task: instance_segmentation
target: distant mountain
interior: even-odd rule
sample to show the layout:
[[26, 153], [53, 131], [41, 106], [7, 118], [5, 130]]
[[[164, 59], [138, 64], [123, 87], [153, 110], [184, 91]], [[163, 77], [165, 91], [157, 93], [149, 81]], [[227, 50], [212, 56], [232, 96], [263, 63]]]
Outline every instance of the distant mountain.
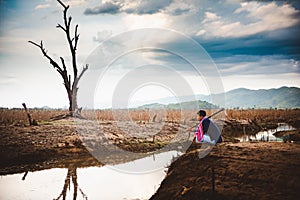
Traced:
[[205, 101], [198, 100], [196, 101], [188, 101], [180, 103], [176, 103], [166, 104], [168, 105], [158, 103], [148, 104], [141, 106], [140, 106], [136, 109], [161, 109], [176, 110], [181, 109], [185, 110], [196, 109], [214, 109], [219, 107]]
[[188, 101], [180, 103], [176, 103], [168, 104], [167, 107], [169, 109], [184, 109], [188, 110], [195, 109], [215, 109], [219, 107], [217, 106], [205, 101], [198, 100], [196, 101]]
[[294, 87], [283, 87], [276, 89], [266, 89], [252, 90], [243, 88], [232, 90], [226, 93], [225, 92], [226, 98], [226, 107], [231, 108], [272, 108], [300, 108], [300, 88]]
[[151, 104], [146, 104], [138, 107], [135, 109], [159, 109], [157, 110], [162, 109], [163, 109], [167, 106], [164, 104], [157, 103], [153, 103]]
[[[225, 105], [226, 108], [282, 108], [300, 108], [300, 88], [294, 87], [283, 87], [276, 89], [264, 89], [254, 90], [243, 88], [236, 89], [226, 92], [225, 95], [226, 98]], [[219, 99], [225, 94], [219, 94], [205, 95], [199, 94], [194, 96], [186, 96], [179, 98], [184, 101], [181, 103], [182, 109], [187, 109], [204, 108], [202, 109], [216, 108], [217, 106], [213, 105], [211, 99]], [[174, 97], [167, 98], [159, 99], [155, 102], [160, 102], [158, 103], [143, 105], [150, 108], [157, 108], [180, 109], [180, 104], [178, 103], [174, 103], [177, 99]], [[197, 101], [193, 101], [196, 97]]]

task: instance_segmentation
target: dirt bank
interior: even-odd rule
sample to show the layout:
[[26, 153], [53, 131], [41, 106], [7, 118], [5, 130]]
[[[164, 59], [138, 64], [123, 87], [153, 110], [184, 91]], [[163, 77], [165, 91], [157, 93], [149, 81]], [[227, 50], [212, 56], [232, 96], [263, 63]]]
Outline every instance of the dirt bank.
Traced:
[[[93, 138], [93, 133], [99, 132], [100, 128], [95, 131], [91, 129], [95, 129], [94, 122], [89, 120], [82, 120], [74, 122], [72, 118], [62, 120], [43, 122], [39, 122], [39, 126], [26, 126], [18, 124], [8, 126], [6, 125], [0, 125], [0, 134], [1, 138], [0, 143], [0, 175], [14, 173], [19, 173], [29, 171], [40, 170], [50, 168], [59, 163], [59, 166], [67, 166], [73, 162], [77, 165], [82, 161], [86, 161], [81, 167], [103, 165], [95, 159], [87, 149], [88, 145], [83, 143], [95, 143], [100, 138], [95, 136]], [[154, 124], [147, 124], [140, 127], [142, 134], [136, 132], [133, 127], [129, 126], [127, 122], [105, 122], [98, 124], [104, 133], [107, 140], [125, 150], [133, 152], [144, 152], [135, 157], [122, 160], [118, 157], [112, 157], [105, 163], [120, 162], [126, 162], [145, 156], [145, 152], [150, 152], [161, 148], [172, 140], [180, 129], [182, 131], [186, 128], [176, 123]], [[161, 126], [161, 130], [153, 137], [149, 131], [153, 128], [149, 126]], [[88, 134], [84, 141], [81, 139], [82, 134]], [[110, 153], [103, 150], [101, 153]], [[106, 158], [111, 155], [105, 155]]]
[[[297, 199], [300, 182], [300, 143], [267, 143], [261, 142], [259, 143], [223, 143], [216, 148], [207, 156], [201, 159], [198, 156], [199, 146], [191, 146], [190, 151], [182, 156], [171, 165], [164, 180], [155, 195], [151, 198], [152, 200], [163, 199]], [[212, 193], [212, 187], [213, 173], [214, 179], [215, 191]]]
[[279, 131], [273, 134], [274, 136], [278, 137], [282, 137], [284, 141], [284, 142], [299, 141], [300, 141], [300, 130], [299, 128], [295, 130], [285, 131]]
[[21, 172], [29, 170], [48, 168], [50, 167], [51, 163], [61, 163], [61, 165], [78, 160], [79, 159], [88, 160], [95, 164], [97, 164], [82, 144], [76, 132], [76, 127], [73, 126], [71, 121], [67, 120], [59, 121], [52, 123], [49, 122], [38, 126], [22, 126], [18, 125], [4, 126], [0, 126], [0, 133], [1, 137], [0, 144], [0, 156], [1, 160], [0, 165], [0, 175]]

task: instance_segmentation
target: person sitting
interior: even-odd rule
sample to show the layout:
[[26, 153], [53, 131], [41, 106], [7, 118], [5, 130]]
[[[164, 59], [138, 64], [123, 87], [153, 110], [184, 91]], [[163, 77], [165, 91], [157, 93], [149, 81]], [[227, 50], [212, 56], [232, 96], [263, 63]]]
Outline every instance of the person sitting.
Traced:
[[222, 141], [222, 139], [220, 131], [218, 127], [207, 117], [206, 116], [206, 111], [204, 110], [199, 110], [197, 113], [197, 119], [199, 122], [198, 128], [196, 132], [195, 133], [195, 142], [198, 143], [208, 143], [214, 145], [217, 143], [221, 143]]

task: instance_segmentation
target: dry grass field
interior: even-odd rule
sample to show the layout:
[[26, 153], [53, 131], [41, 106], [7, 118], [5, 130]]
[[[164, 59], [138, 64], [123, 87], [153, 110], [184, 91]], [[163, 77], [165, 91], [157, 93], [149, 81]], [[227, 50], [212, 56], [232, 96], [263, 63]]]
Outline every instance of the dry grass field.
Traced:
[[[182, 110], [184, 111], [176, 110], [112, 110], [109, 109], [105, 110], [82, 110], [82, 116], [88, 119], [92, 119], [102, 121], [133, 121], [143, 123], [147, 123], [155, 121], [160, 122], [164, 121], [171, 122], [176, 122], [185, 124], [195, 120], [197, 111], [193, 110]], [[291, 124], [300, 119], [300, 109], [289, 109], [283, 110], [265, 109], [237, 110], [227, 109], [224, 113], [216, 116], [215, 119], [220, 119], [229, 120], [233, 119], [240, 120], [249, 120], [256, 121], [261, 124], [265, 124], [272, 123], [270, 124], [285, 122]], [[23, 109], [0, 109], [0, 124], [5, 125], [20, 124], [20, 125], [28, 123], [27, 116]], [[29, 109], [32, 118], [40, 122], [49, 120], [53, 117], [67, 113], [67, 110], [51, 110]], [[208, 116], [217, 111], [218, 110], [207, 110], [207, 114]]]
[[278, 110], [272, 109], [252, 109], [250, 110], [226, 110], [226, 115], [227, 119], [238, 119], [236, 120], [245, 119], [254, 120], [260, 123], [278, 123], [285, 122], [290, 123], [300, 119], [300, 109], [276, 109]]

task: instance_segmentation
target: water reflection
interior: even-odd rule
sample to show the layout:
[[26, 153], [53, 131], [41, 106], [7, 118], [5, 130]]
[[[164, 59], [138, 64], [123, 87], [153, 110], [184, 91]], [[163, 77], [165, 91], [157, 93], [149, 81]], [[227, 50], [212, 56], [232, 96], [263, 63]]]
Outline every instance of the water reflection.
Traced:
[[67, 195], [68, 187], [70, 190], [71, 185], [70, 185], [72, 181], [73, 187], [73, 200], [76, 200], [77, 198], [78, 190], [79, 190], [83, 198], [87, 200], [88, 199], [86, 194], [83, 192], [81, 188], [79, 188], [77, 180], [77, 167], [69, 167], [68, 170], [67, 176], [66, 176], [62, 192], [60, 194], [55, 200], [58, 200], [62, 198], [64, 200], [66, 199]]
[[279, 131], [284, 131], [295, 130], [295, 128], [294, 128], [288, 124], [284, 123], [279, 123], [277, 128], [276, 129], [272, 129], [258, 132], [258, 133], [254, 135], [250, 135], [244, 134], [244, 136], [236, 138], [241, 142], [258, 141], [282, 141], [284, 140], [280, 137], [275, 137], [273, 134]]
[[[180, 154], [176, 151], [171, 151], [155, 155], [149, 155], [148, 157], [124, 164], [111, 166], [79, 168], [75, 165], [70, 164], [67, 168], [54, 168], [47, 170], [2, 176], [0, 179], [0, 199], [53, 199], [57, 200], [64, 199], [107, 199], [105, 200], [114, 199], [149, 199], [155, 192], [158, 188], [165, 175], [165, 169], [175, 157]], [[151, 166], [155, 166], [157, 170], [151, 170], [147, 173], [122, 173], [120, 169], [125, 170], [129, 168], [132, 169], [135, 165], [138, 172], [142, 165]], [[162, 166], [162, 168], [156, 166]]]

